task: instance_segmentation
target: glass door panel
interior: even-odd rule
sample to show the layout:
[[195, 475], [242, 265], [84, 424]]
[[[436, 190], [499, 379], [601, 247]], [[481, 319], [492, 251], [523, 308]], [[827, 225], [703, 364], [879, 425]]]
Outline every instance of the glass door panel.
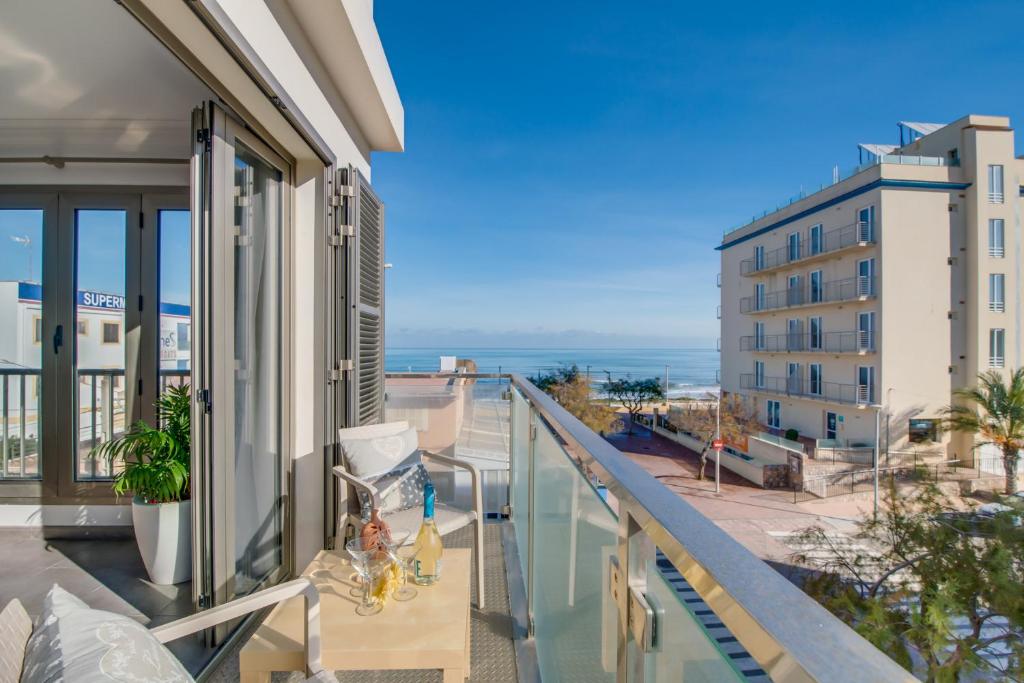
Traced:
[[43, 348], [49, 341], [44, 331], [43, 292], [43, 241], [44, 209], [0, 209], [0, 305], [4, 322], [0, 337], [0, 479], [39, 479], [42, 475], [40, 458], [42, 369]]
[[128, 400], [125, 383], [125, 303], [126, 297], [127, 211], [123, 209], [76, 209], [75, 216], [76, 252], [75, 257], [76, 278], [74, 331], [75, 345], [75, 375], [77, 383], [74, 432], [77, 442], [75, 469], [77, 481], [103, 479], [113, 477], [114, 469], [109, 462], [92, 456], [89, 452], [97, 445], [122, 435], [132, 419], [126, 411]]
[[159, 362], [160, 392], [167, 387], [189, 383], [191, 344], [191, 222], [189, 210], [163, 209], [158, 211], [159, 243]]
[[233, 315], [234, 359], [234, 492], [234, 593], [249, 593], [283, 565], [281, 449], [280, 422], [281, 408], [280, 351], [281, 289], [280, 264], [282, 173], [236, 141], [233, 174], [234, 219], [233, 252], [234, 270]]

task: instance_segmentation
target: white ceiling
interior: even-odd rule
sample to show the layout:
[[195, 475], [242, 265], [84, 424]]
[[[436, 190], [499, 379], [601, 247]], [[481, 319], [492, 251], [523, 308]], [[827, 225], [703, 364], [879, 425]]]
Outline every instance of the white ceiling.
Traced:
[[190, 111], [198, 104], [212, 96], [208, 89], [127, 12], [113, 0], [5, 0], [0, 19], [0, 141], [0, 156], [97, 156], [167, 158], [187, 158], [191, 152], [189, 131]]

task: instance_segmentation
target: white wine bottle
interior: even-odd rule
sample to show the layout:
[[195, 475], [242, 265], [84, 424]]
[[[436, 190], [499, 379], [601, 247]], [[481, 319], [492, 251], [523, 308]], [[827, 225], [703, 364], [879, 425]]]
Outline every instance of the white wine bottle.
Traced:
[[415, 542], [414, 553], [414, 582], [419, 585], [433, 585], [440, 579], [443, 549], [441, 537], [437, 529], [434, 519], [435, 498], [436, 494], [433, 485], [428, 481], [424, 486], [424, 514], [423, 521]]

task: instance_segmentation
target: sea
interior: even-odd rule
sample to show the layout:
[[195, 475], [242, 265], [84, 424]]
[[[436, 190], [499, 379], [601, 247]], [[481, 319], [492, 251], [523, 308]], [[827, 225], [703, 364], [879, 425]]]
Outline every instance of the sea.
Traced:
[[386, 351], [385, 368], [387, 372], [438, 372], [441, 356], [454, 356], [475, 361], [479, 372], [512, 372], [532, 376], [563, 366], [575, 364], [585, 373], [589, 370], [592, 381], [597, 387], [610, 376], [613, 379], [627, 378], [636, 379], [654, 378], [663, 383], [667, 372], [669, 397], [700, 396], [718, 392], [719, 353], [712, 349], [662, 349], [640, 348], [635, 349], [553, 348], [432, 348], [389, 347]]

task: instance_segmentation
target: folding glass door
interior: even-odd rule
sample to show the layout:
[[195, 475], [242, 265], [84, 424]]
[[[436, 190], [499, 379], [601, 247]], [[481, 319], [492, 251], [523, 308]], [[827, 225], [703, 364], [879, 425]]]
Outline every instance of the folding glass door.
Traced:
[[283, 398], [287, 379], [282, 361], [286, 348], [285, 274], [288, 164], [218, 108], [210, 103], [193, 115], [196, 137], [193, 198], [193, 262], [196, 308], [193, 319], [195, 389], [198, 415], [194, 422], [193, 455], [196, 493], [196, 591], [201, 602], [219, 604], [278, 580], [288, 568], [288, 535], [285, 525], [287, 461], [283, 454], [287, 438]]

